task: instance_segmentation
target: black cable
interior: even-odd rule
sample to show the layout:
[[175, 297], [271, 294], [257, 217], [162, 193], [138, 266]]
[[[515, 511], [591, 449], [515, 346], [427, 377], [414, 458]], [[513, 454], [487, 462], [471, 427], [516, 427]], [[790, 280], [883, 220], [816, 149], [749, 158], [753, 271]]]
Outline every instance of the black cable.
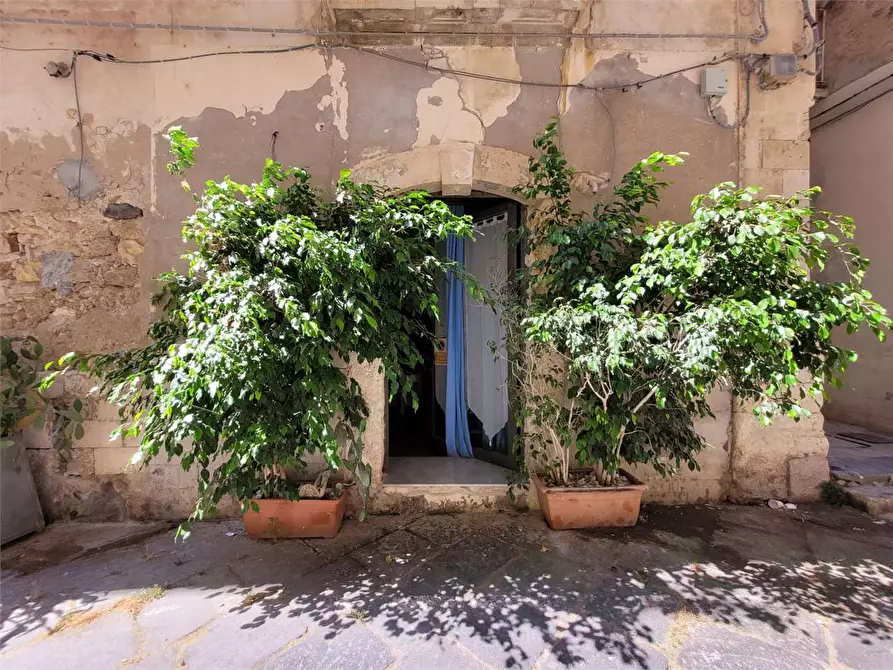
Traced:
[[387, 53], [364, 47], [346, 45], [344, 47], [387, 60], [421, 68], [429, 71], [501, 83], [548, 88], [593, 90], [602, 91], [620, 90], [624, 91], [640, 87], [658, 80], [700, 68], [742, 58], [739, 54], [727, 54], [721, 57], [650, 77], [639, 81], [608, 86], [591, 86], [580, 83], [575, 84], [529, 81], [435, 66], [419, 61]]
[[616, 128], [614, 118], [612, 112], [603, 99], [599, 91], [595, 91], [595, 96], [608, 116], [610, 124], [611, 136], [611, 155], [612, 155], [609, 172], [610, 174], [610, 183], [613, 184], [614, 171], [616, 163], [616, 151], [617, 147], [616, 136]]
[[746, 75], [745, 80], [745, 108], [743, 114], [740, 119], [731, 124], [726, 123], [717, 118], [714, 113], [714, 108], [711, 102], [711, 98], [708, 98], [707, 105], [708, 112], [711, 118], [717, 125], [730, 130], [736, 130], [742, 127], [749, 117], [751, 102], [751, 78], [754, 70], [749, 64], [745, 62]]
[[91, 57], [98, 61], [120, 64], [142, 65], [172, 63], [211, 57], [227, 55], [261, 55], [294, 52], [321, 46], [315, 43], [310, 43], [304, 45], [263, 49], [234, 50], [207, 52], [185, 56], [155, 59], [144, 59], [140, 60], [120, 59], [109, 53], [101, 53], [90, 50], [76, 50], [77, 54]]
[[460, 76], [492, 82], [545, 88], [593, 90], [604, 91], [637, 89], [646, 84], [703, 67], [743, 58], [740, 54], [730, 54], [633, 82], [608, 86], [590, 86], [581, 83], [573, 84], [550, 82], [529, 81], [431, 65], [427, 62], [419, 61], [365, 47], [346, 45], [339, 47], [311, 43], [303, 45], [276, 48], [205, 52], [197, 54], [169, 58], [132, 60], [119, 58], [109, 53], [102, 53], [91, 50], [75, 49], [74, 54], [90, 57], [100, 62], [115, 64], [140, 65], [171, 63], [225, 55], [258, 55], [294, 52], [314, 48], [329, 50], [336, 48], [346, 48], [387, 60], [424, 69], [442, 74]]
[[809, 4], [809, 0], [802, 0], [802, 4], [804, 16], [804, 21], [811, 30], [812, 34], [812, 43], [809, 50], [799, 57], [804, 60], [816, 52], [820, 45], [820, 41], [819, 26], [818, 22], [813, 15]]
[[78, 123], [80, 151], [78, 164], [77, 191], [76, 197], [79, 202], [81, 201], [82, 178], [82, 174], [85, 158], [85, 135], [83, 125], [83, 119], [80, 102], [77, 74], [77, 53], [72, 57], [71, 68], [71, 72], [73, 80], [76, 109]]

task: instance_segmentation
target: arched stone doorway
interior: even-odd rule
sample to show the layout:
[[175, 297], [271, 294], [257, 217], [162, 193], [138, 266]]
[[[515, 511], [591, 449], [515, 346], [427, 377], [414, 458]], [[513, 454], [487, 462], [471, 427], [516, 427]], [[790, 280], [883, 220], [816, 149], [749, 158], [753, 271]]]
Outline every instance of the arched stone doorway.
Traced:
[[[446, 198], [460, 198], [479, 193], [515, 201], [519, 200], [513, 189], [524, 181], [527, 174], [528, 156], [508, 150], [465, 143], [445, 143], [369, 159], [353, 167], [352, 176], [356, 181], [380, 185], [399, 191], [422, 189]], [[365, 438], [364, 452], [373, 472], [371, 495], [374, 509], [392, 506], [395, 498], [412, 494], [446, 500], [458, 494], [467, 500], [469, 496], [481, 502], [505, 497], [506, 485], [500, 482], [480, 485], [438, 486], [428, 490], [406, 490], [400, 486], [384, 485], [384, 472], [387, 455], [388, 432], [387, 421], [388, 404], [386, 383], [374, 364], [354, 365], [352, 373], [362, 386], [370, 411]]]

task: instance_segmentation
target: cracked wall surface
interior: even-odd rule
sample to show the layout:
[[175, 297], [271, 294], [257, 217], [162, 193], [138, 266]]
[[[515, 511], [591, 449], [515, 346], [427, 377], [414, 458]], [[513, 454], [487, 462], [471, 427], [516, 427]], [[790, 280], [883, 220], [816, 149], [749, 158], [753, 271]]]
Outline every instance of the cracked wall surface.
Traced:
[[[719, 181], [740, 179], [784, 193], [808, 184], [807, 112], [813, 93], [813, 80], [803, 74], [775, 92], [753, 88], [749, 121], [740, 131], [723, 129], [710, 121], [694, 70], [637, 87], [635, 83], [736, 51], [794, 51], [803, 41], [801, 0], [767, 0], [768, 39], [757, 45], [740, 38], [663, 39], [620, 37], [566, 40], [554, 31], [630, 33], [656, 32], [752, 34], [759, 26], [754, 0], [698, 0], [679, 10], [655, 1], [578, 0], [533, 4], [512, 0], [477, 3], [381, 2], [376, 10], [347, 1], [288, 3], [269, 1], [219, 0], [213, 7], [171, 0], [153, 5], [123, 1], [85, 6], [72, 0], [43, 13], [22, 0], [4, 0], [4, 16], [83, 16], [112, 21], [359, 30], [352, 43], [393, 58], [343, 46], [315, 47], [311, 36], [298, 34], [96, 28], [3, 24], [3, 42], [12, 46], [92, 49], [126, 61], [169, 60], [197, 53], [289, 48], [282, 53], [227, 55], [150, 64], [106, 63], [81, 55], [76, 67], [83, 126], [83, 164], [73, 78], [51, 78], [43, 68], [51, 60], [70, 59], [70, 52], [0, 51], [3, 105], [0, 144], [0, 279], [2, 332], [36, 334], [53, 355], [72, 350], [107, 351], [139, 344], [154, 316], [149, 301], [156, 275], [182, 263], [181, 220], [190, 213], [191, 199], [167, 173], [166, 129], [178, 123], [202, 141], [198, 162], [189, 179], [194, 186], [227, 173], [237, 180], [253, 180], [268, 156], [310, 169], [318, 186], [328, 189], [342, 168], [395, 188], [424, 188], [458, 194], [478, 190], [509, 197], [522, 175], [533, 137], [553, 116], [561, 116], [561, 144], [580, 175], [576, 200], [587, 208], [603, 179], [617, 179], [639, 159], [656, 150], [690, 152], [687, 164], [670, 175], [674, 183], [655, 217], [686, 218], [691, 197]], [[61, 470], [42, 435], [29, 437], [44, 508], [50, 517], [181, 517], [190, 512], [195, 478], [161, 463], [137, 474], [123, 471], [134, 445], [105, 440], [116, 415], [100, 403], [91, 403], [87, 436], [76, 445], [74, 463]], [[717, 417], [702, 424], [711, 446], [702, 459], [702, 471], [662, 482], [649, 475], [652, 499], [678, 502], [767, 495], [809, 497], [827, 463], [820, 427], [798, 432], [786, 426], [751, 432], [749, 416], [721, 394], [716, 399]], [[356, 368], [374, 412], [365, 444], [380, 487], [386, 445], [383, 384], [373, 370]], [[727, 120], [742, 115], [743, 79], [739, 62], [724, 63], [731, 89], [719, 108]], [[490, 35], [473, 39], [444, 33], [469, 24]], [[523, 82], [468, 79], [448, 70], [467, 70]], [[380, 28], [415, 31], [412, 37], [375, 37]], [[591, 90], [631, 83], [627, 90]]]

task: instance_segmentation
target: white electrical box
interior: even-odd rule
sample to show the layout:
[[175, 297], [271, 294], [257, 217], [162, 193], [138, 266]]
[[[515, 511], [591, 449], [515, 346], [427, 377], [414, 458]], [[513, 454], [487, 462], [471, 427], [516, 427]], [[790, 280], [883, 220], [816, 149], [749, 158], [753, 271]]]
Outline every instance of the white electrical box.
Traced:
[[701, 72], [700, 86], [701, 90], [701, 97], [707, 97], [724, 96], [727, 92], [727, 76], [725, 70], [720, 67], [704, 67]]

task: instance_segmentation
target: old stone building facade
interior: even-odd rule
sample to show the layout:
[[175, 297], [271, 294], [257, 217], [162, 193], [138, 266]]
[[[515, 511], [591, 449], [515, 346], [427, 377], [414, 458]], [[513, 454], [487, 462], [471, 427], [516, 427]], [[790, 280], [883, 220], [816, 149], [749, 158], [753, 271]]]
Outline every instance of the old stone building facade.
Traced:
[[[191, 201], [166, 171], [165, 130], [178, 123], [203, 143], [192, 184], [228, 173], [240, 181], [255, 178], [266, 156], [309, 168], [318, 184], [326, 187], [347, 167], [357, 176], [401, 189], [418, 188], [453, 196], [483, 193], [508, 197], [523, 177], [532, 139], [552, 116], [560, 115], [562, 146], [577, 169], [580, 205], [652, 150], [690, 153], [656, 217], [685, 219], [692, 196], [725, 179], [759, 185], [776, 194], [809, 186], [808, 112], [814, 94], [812, 39], [801, 0], [259, 0], [133, 2], [126, 0], [56, 2], [47, 10], [19, 0], [2, 2], [2, 89], [0, 281], [2, 332], [36, 334], [53, 354], [76, 350], [107, 351], [139, 343], [153, 317], [150, 301], [154, 276], [176, 264], [183, 249], [179, 231]], [[778, 497], [809, 500], [828, 473], [821, 414], [796, 426], [785, 419], [765, 430], [725, 392], [714, 393], [716, 418], [701, 424], [710, 446], [703, 454], [701, 471], [663, 480], [647, 474], [650, 499], [671, 502]], [[113, 409], [91, 399], [86, 434], [65, 469], [40, 433], [28, 436], [44, 509], [52, 517], [182, 517], [190, 511], [196, 480], [173, 464], [158, 462], [137, 473], [125, 469], [135, 445], [107, 440], [115, 418]], [[482, 501], [504, 496], [504, 485], [409, 488], [388, 484], [384, 473], [387, 444], [385, 388], [373, 368], [355, 368], [372, 408], [365, 448], [375, 474], [373, 500], [381, 508], [409, 495]], [[707, 65], [723, 69], [729, 87], [710, 113], [700, 89], [701, 72]], [[797, 68], [780, 80], [767, 78], [768, 54], [792, 54]], [[89, 382], [70, 380], [64, 392], [86, 395]], [[74, 49], [79, 50], [74, 73], [66, 73]]]

